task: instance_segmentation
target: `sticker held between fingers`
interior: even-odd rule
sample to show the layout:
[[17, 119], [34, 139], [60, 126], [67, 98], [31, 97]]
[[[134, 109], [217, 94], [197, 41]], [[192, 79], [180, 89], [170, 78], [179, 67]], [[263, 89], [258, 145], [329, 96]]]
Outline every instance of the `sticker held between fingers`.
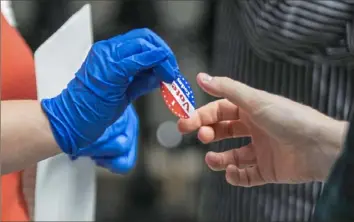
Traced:
[[177, 74], [176, 80], [169, 84], [161, 81], [160, 87], [161, 93], [164, 101], [167, 106], [173, 114], [180, 118], [186, 119], [190, 117], [195, 110], [195, 100], [193, 92], [189, 84], [186, 80], [181, 74]]

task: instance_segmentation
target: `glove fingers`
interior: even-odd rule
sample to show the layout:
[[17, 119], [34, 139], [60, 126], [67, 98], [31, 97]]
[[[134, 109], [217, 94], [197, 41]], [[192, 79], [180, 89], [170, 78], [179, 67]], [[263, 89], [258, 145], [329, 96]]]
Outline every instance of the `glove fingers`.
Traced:
[[[123, 138], [118, 138], [120, 134], [124, 134], [124, 131], [126, 127], [128, 119], [126, 115], [123, 114], [120, 118], [117, 119], [117, 121], [107, 128], [97, 141], [87, 147], [80, 149], [77, 153], [78, 156], [90, 156], [99, 155], [97, 154], [102, 152], [105, 153], [100, 155], [108, 155], [107, 153], [110, 153], [112, 149], [110, 148], [109, 150], [108, 148], [113, 145], [115, 150], [124, 150], [123, 146], [125, 145], [124, 141], [126, 140], [125, 136], [121, 137]], [[117, 151], [114, 153], [110, 155], [116, 155]], [[126, 151], [122, 151], [119, 153], [123, 153], [127, 151], [125, 150]], [[106, 148], [108, 150], [106, 153]]]
[[[116, 65], [117, 72], [118, 72], [116, 77], [120, 80], [122, 75], [129, 78], [143, 71], [153, 68], [158, 65], [162, 62], [167, 59], [168, 55], [168, 52], [162, 48], [158, 48], [148, 51], [144, 52], [130, 56], [119, 61]], [[175, 75], [173, 71], [167, 74], [172, 76]]]
[[167, 83], [172, 83], [176, 78], [176, 73], [180, 72], [179, 71], [178, 69], [174, 69], [170, 63], [170, 61], [166, 61], [157, 66], [156, 66], [154, 70], [154, 74], [158, 77], [160, 81], [163, 81]]
[[[120, 42], [122, 42], [134, 39], [141, 38], [139, 39], [144, 39], [152, 44], [156, 47], [161, 47], [167, 50], [172, 55], [174, 54], [173, 53], [171, 49], [163, 39], [159, 37], [156, 33], [151, 30], [147, 28], [144, 28], [140, 29], [135, 29], [126, 33], [125, 34], [116, 36], [110, 39], [110, 40]], [[176, 60], [174, 56], [173, 56], [169, 58], [170, 65], [171, 64], [174, 69], [178, 69], [177, 61]]]
[[170, 83], [175, 79], [177, 71], [173, 69], [173, 68], [169, 62], [170, 61], [165, 61], [153, 68], [153, 70], [147, 70], [136, 75], [131, 83], [128, 88], [126, 93], [127, 93], [129, 100], [129, 101], [133, 101], [137, 99], [137, 98], [150, 92], [159, 87], [161, 81], [165, 82]]
[[[129, 120], [129, 124], [124, 124], [124, 130], [115, 130], [120, 134], [116, 136], [114, 127], [111, 131], [114, 136], [111, 136], [109, 140], [102, 141], [101, 143], [95, 145], [94, 147], [90, 148], [91, 152], [90, 153], [91, 156], [100, 157], [112, 157], [125, 154], [132, 148], [138, 138], [137, 134], [138, 134], [139, 125], [137, 117], [134, 109], [131, 104], [126, 110], [127, 114], [126, 116]], [[116, 122], [112, 127], [116, 126], [117, 127], [122, 127]]]
[[[130, 84], [126, 92], [128, 97], [129, 101], [133, 101], [140, 97], [141, 96], [146, 94], [150, 92], [159, 87], [161, 80], [158, 79], [155, 75], [147, 73], [143, 73], [143, 75], [138, 76], [134, 77], [134, 81]], [[152, 70], [149, 72], [153, 72]]]
[[141, 96], [146, 94], [161, 86], [160, 85], [161, 81], [165, 82], [170, 83], [175, 79], [170, 73], [175, 73], [170, 65], [167, 61], [158, 66], [157, 66], [152, 70], [148, 70], [134, 77], [134, 79], [129, 86], [126, 92], [126, 93], [128, 97], [128, 101], [133, 101], [140, 97]]
[[134, 150], [138, 140], [138, 138], [139, 124], [137, 116], [135, 112], [135, 110], [131, 104], [126, 110], [127, 114], [127, 119], [129, 119], [129, 123], [125, 125], [125, 131], [121, 133], [118, 137], [115, 137], [109, 142], [100, 147], [101, 151], [95, 156], [100, 157], [112, 157], [125, 154], [125, 155], [129, 155], [129, 153], [133, 148]]
[[97, 165], [101, 166], [108, 169], [114, 173], [123, 174], [125, 174], [129, 172], [134, 166], [136, 162], [137, 155], [137, 151], [136, 142], [134, 142], [133, 147], [129, 152], [127, 155], [120, 156], [112, 158], [113, 157], [93, 157]]
[[84, 156], [88, 156], [103, 157], [101, 156], [110, 157], [126, 154], [131, 146], [132, 142], [130, 138], [122, 132], [119, 136], [112, 137], [107, 141], [103, 142], [99, 144], [95, 144], [85, 151], [79, 153], [79, 155]]
[[[157, 47], [150, 43], [144, 39], [141, 38], [130, 40], [119, 46], [117, 50], [118, 56], [120, 58], [125, 58], [133, 56], [137, 54], [139, 54], [161, 48], [168, 52], [169, 57], [171, 57], [172, 53], [171, 53], [163, 47]], [[176, 74], [179, 70], [177, 68], [172, 66], [170, 62], [171, 61], [167, 61], [163, 62], [159, 65], [153, 68], [155, 70], [154, 74], [159, 77], [160, 81], [164, 81], [170, 83], [176, 78]]]
[[[117, 54], [117, 58], [122, 59], [138, 54], [149, 51], [159, 48], [163, 48], [161, 47], [157, 47], [144, 39], [140, 38], [135, 38], [137, 39], [132, 39], [119, 44], [115, 50], [116, 54]], [[168, 50], [164, 50], [167, 51], [169, 54]]]
[[127, 108], [124, 113], [116, 122], [106, 129], [105, 133], [93, 144], [85, 149], [81, 149], [78, 153], [79, 156], [87, 156], [104, 157], [102, 156], [111, 157], [126, 154], [132, 146], [132, 144], [136, 143], [139, 127], [138, 117], [132, 104], [130, 104]]

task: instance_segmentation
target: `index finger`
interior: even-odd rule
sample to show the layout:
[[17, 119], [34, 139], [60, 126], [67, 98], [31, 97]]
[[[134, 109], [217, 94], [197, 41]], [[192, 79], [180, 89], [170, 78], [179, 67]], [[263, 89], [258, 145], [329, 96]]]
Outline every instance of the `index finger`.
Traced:
[[[109, 39], [114, 41], [117, 40], [121, 42], [122, 42], [134, 39], [144, 39], [158, 48], [161, 47], [169, 52], [169, 54], [168, 61], [164, 62], [161, 66], [157, 67], [157, 75], [164, 73], [165, 70], [169, 68], [165, 66], [172, 66], [174, 72], [178, 73], [179, 71], [178, 63], [172, 50], [164, 40], [157, 34], [151, 30], [147, 28], [142, 28], [140, 29], [134, 29], [122, 35], [120, 35], [116, 36]], [[166, 79], [162, 79], [170, 84], [175, 78], [175, 75], [171, 78], [167, 75]]]
[[239, 111], [238, 107], [226, 99], [221, 99], [216, 101], [215, 101], [203, 106], [196, 110], [190, 118], [186, 119], [180, 119], [178, 122], [178, 128], [181, 133], [189, 133], [194, 131], [198, 129], [202, 126], [205, 126], [217, 123], [218, 122], [228, 120], [239, 120]]
[[[121, 42], [122, 42], [139, 38], [141, 39], [145, 39], [146, 40], [157, 47], [162, 47], [172, 53], [172, 51], [171, 49], [165, 41], [157, 34], [151, 30], [147, 28], [141, 28], [139, 29], [134, 29], [125, 33], [124, 34], [115, 36], [109, 39], [110, 40], [117, 40]], [[174, 60], [174, 64], [171, 65], [177, 65], [177, 63], [175, 59], [172, 60]]]

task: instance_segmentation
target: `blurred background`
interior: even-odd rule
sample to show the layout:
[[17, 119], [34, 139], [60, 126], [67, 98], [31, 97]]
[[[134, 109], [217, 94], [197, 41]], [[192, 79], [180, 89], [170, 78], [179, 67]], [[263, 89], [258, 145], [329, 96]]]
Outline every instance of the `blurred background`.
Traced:
[[[140, 153], [138, 165], [132, 174], [126, 177], [115, 175], [97, 167], [97, 198], [96, 221], [151, 221], [155, 222], [164, 221], [196, 221], [199, 199], [199, 185], [201, 173], [204, 169], [204, 154], [208, 148], [199, 144], [195, 134], [181, 136], [177, 131], [176, 124], [177, 118], [170, 113], [163, 101], [158, 89], [157, 90], [149, 95], [139, 99], [135, 105], [140, 117]], [[126, 1], [120, 0], [110, 1], [79, 1], [61, 0], [51, 1], [39, 0], [35, 1], [21, 0], [12, 1], [12, 6], [17, 28], [34, 51], [72, 15], [86, 3], [90, 2], [92, 8], [94, 35], [94, 41], [102, 40], [135, 28], [148, 27], [163, 37], [168, 43], [176, 54], [181, 70], [193, 88], [196, 100], [197, 106], [204, 104], [210, 99], [197, 87], [195, 77], [198, 72], [208, 72], [211, 58], [214, 7], [215, 1], [180, 1], [134, 0]]]

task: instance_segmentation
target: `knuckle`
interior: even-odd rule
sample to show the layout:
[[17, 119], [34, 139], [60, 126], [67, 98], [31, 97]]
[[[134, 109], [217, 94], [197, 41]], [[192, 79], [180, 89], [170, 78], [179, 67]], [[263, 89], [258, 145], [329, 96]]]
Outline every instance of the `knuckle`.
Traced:
[[224, 82], [225, 82], [234, 81], [228, 77], [221, 76], [223, 77], [216, 77], [219, 83]]
[[232, 152], [232, 157], [234, 162], [236, 166], [239, 166], [239, 158], [237, 150], [238, 151], [237, 149], [233, 149]]
[[236, 134], [237, 130], [237, 126], [236, 126], [229, 121], [227, 124], [227, 136], [231, 137], [233, 138]]
[[151, 29], [144, 27], [146, 28], [141, 28], [137, 30], [145, 36], [154, 35], [155, 34]]
[[145, 39], [141, 38], [138, 38], [133, 41], [136, 41], [137, 44], [142, 45], [148, 45], [148, 43]]
[[232, 82], [233, 80], [227, 77], [219, 76], [213, 77], [214, 79], [214, 83], [219, 90], [219, 91], [222, 95], [220, 96], [223, 96], [225, 92], [223, 91], [225, 91], [224, 86], [225, 84], [230, 82], [230, 81]]
[[157, 47], [154, 46], [154, 45], [147, 40], [143, 38], [139, 38], [133, 41], [137, 41], [135, 43], [139, 45], [142, 52], [151, 50]]
[[106, 41], [104, 40], [96, 42], [92, 45], [91, 50], [92, 50], [96, 52], [102, 50], [104, 48]]
[[[99, 57], [104, 57], [105, 59], [107, 53], [109, 53], [109, 50], [107, 50], [107, 47], [109, 47], [106, 42], [107, 41], [100, 41], [98, 42], [97, 42], [92, 45], [87, 57], [86, 56], [86, 60], [88, 60], [90, 64], [95, 65], [97, 68], [97, 65], [103, 65], [98, 61], [102, 61], [100, 60], [96, 60]], [[95, 60], [96, 61], [94, 62], [91, 60]]]
[[216, 116], [217, 120], [215, 121], [220, 121], [224, 119], [224, 113], [222, 109], [220, 107], [219, 103], [217, 103]]

